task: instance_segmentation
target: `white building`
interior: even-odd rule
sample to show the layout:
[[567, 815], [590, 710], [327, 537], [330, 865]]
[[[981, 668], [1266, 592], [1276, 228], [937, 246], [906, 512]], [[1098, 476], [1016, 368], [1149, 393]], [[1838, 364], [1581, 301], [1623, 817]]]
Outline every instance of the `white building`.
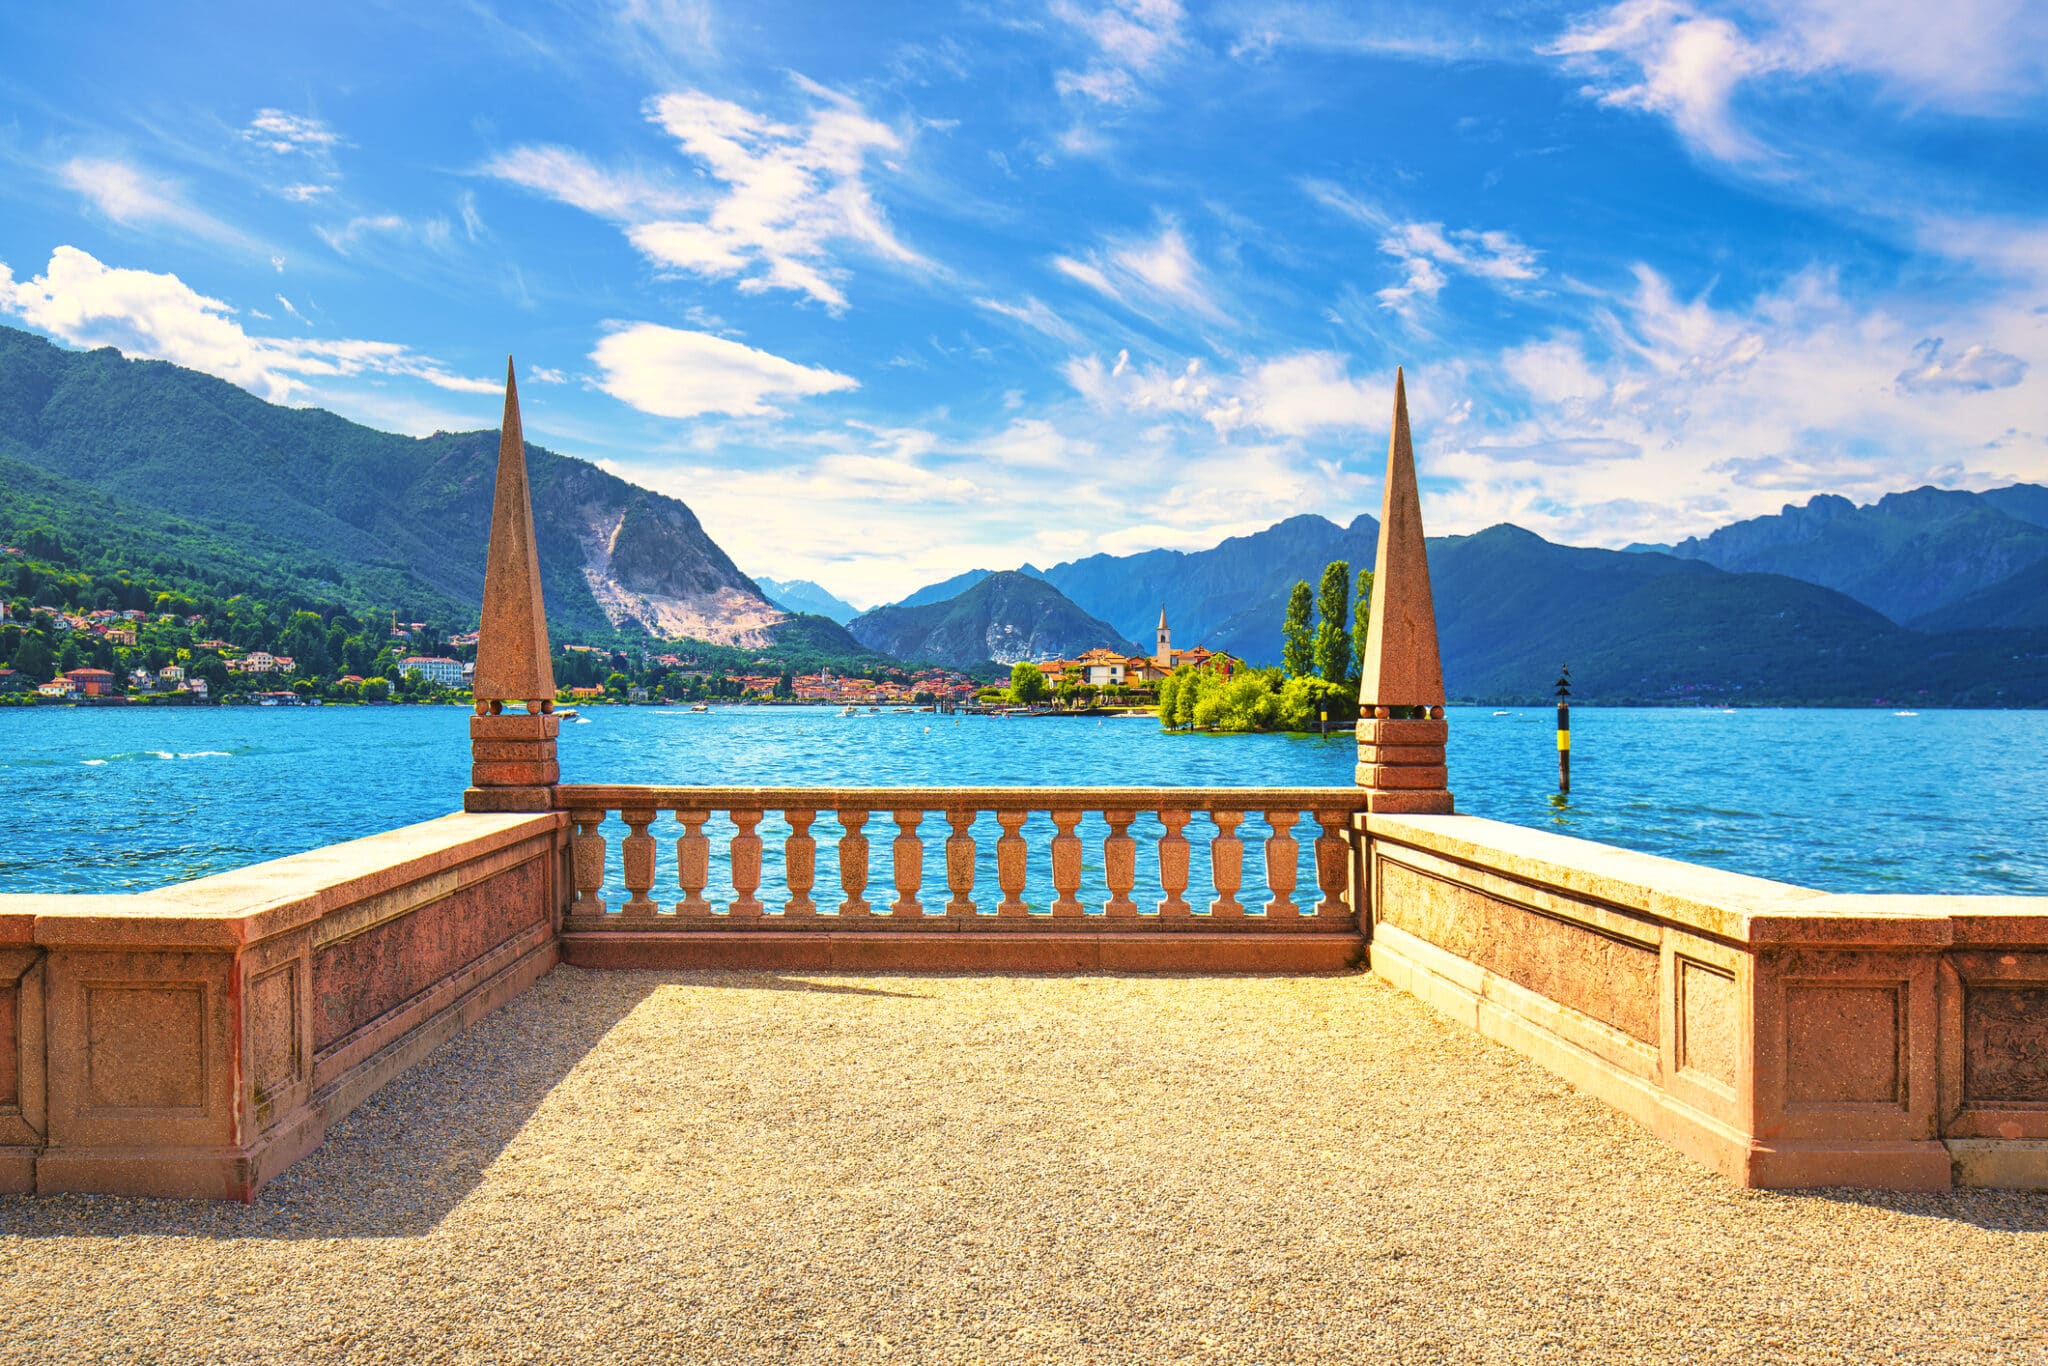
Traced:
[[417, 670], [429, 681], [448, 688], [461, 688], [465, 683], [462, 662], [449, 658], [413, 656], [399, 660], [399, 667], [402, 673]]

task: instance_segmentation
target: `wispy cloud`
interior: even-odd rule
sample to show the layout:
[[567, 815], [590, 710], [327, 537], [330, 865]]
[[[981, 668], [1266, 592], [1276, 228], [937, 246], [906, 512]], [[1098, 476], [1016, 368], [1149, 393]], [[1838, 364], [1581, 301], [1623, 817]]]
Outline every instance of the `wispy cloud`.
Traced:
[[1382, 306], [1412, 318], [1419, 305], [1433, 301], [1447, 285], [1452, 274], [1466, 274], [1504, 288], [1536, 280], [1544, 273], [1536, 252], [1511, 233], [1500, 229], [1449, 229], [1442, 222], [1402, 221], [1330, 182], [1312, 179], [1302, 182], [1306, 192], [1319, 203], [1378, 233], [1380, 250], [1400, 264], [1401, 281], [1378, 290], [1376, 296]]
[[177, 183], [118, 159], [78, 157], [63, 163], [58, 172], [61, 182], [85, 198], [103, 216], [127, 228], [165, 228], [219, 245], [254, 252], [268, 252], [255, 238], [190, 203]]
[[869, 184], [870, 169], [906, 152], [905, 135], [865, 112], [857, 101], [798, 77], [799, 88], [814, 102], [800, 123], [787, 123], [700, 91], [675, 92], [649, 101], [648, 118], [674, 139], [703, 179], [720, 188], [683, 192], [659, 178], [598, 168], [577, 152], [557, 147], [523, 147], [493, 159], [485, 171], [618, 223], [641, 255], [660, 266], [709, 278], [735, 278], [742, 293], [789, 291], [841, 313], [848, 305], [839, 250], [845, 246], [903, 269], [936, 275], [940, 268], [897, 237]]
[[1185, 9], [1179, 0], [1114, 0], [1101, 4], [1082, 3], [1078, 0], [1053, 0], [1049, 13], [1083, 37], [1090, 50], [1090, 57], [1081, 67], [1060, 69], [1054, 76], [1059, 94], [1106, 106], [1125, 106], [1139, 99], [1142, 84], [1162, 68], [1185, 46]]
[[1111, 300], [1144, 314], [1164, 310], [1197, 316], [1213, 323], [1226, 321], [1180, 226], [1170, 220], [1153, 236], [1115, 238], [1082, 253], [1053, 257], [1052, 268]]
[[599, 369], [598, 387], [619, 400], [654, 416], [689, 418], [709, 414], [748, 416], [768, 414], [785, 401], [858, 388], [856, 379], [824, 368], [806, 366], [724, 337], [643, 322], [617, 326], [601, 340], [589, 358]]
[[1768, 160], [1775, 149], [1740, 118], [1733, 105], [1740, 88], [1777, 78], [1806, 81], [1820, 75], [1865, 80], [1900, 102], [1971, 114], [2006, 113], [2019, 102], [2038, 101], [2048, 80], [2048, 8], [2009, 0], [1958, 0], [1937, 6], [1914, 0], [1770, 0], [1724, 12], [1683, 0], [1624, 0], [1577, 22], [1542, 50], [1588, 80], [1584, 93], [1606, 104], [1663, 115], [1690, 147], [1729, 163]]
[[308, 204], [331, 192], [341, 176], [333, 155], [344, 142], [340, 135], [320, 119], [273, 108], [263, 108], [241, 131], [241, 139], [264, 152], [285, 170], [284, 182], [276, 186], [276, 192], [289, 201]]
[[[199, 294], [173, 274], [109, 267], [81, 249], [60, 245], [42, 275], [17, 282], [8, 266], [0, 263], [0, 310], [68, 343], [85, 346], [113, 345], [128, 355], [166, 360], [224, 378], [275, 402], [305, 402], [312, 382], [372, 375], [407, 377], [458, 393], [497, 393], [496, 383], [455, 375], [439, 362], [400, 344], [375, 341], [260, 337], [249, 334], [234, 317], [235, 310], [224, 301]], [[280, 295], [277, 300], [296, 318], [300, 313]]]
[[1915, 363], [1899, 374], [1897, 380], [1901, 387], [1914, 392], [1936, 392], [1947, 390], [1977, 392], [2011, 387], [2020, 383], [2028, 370], [2028, 364], [2018, 357], [1982, 344], [1970, 345], [1954, 356], [1945, 358], [1942, 354], [1944, 342], [1939, 338], [1929, 338], [1914, 347]]

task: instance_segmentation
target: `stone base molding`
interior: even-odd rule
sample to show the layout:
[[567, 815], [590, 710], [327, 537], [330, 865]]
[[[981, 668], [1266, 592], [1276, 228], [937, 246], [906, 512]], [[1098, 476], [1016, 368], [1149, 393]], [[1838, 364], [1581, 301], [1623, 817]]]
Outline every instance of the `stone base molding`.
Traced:
[[1621, 1110], [1691, 1156], [1745, 1186], [1937, 1189], [1959, 1184], [2048, 1188], [2048, 899], [1831, 895], [1470, 817], [1367, 817], [1366, 868], [1371, 967], [1376, 974]]

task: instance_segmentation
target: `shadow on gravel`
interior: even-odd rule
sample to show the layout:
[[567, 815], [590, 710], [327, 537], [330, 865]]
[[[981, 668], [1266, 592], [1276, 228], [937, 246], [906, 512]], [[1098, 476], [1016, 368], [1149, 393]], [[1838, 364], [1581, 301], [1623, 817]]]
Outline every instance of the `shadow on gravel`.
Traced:
[[1928, 1192], [1901, 1192], [1835, 1188], [1805, 1192], [1783, 1192], [1788, 1196], [1820, 1199], [1915, 1217], [1965, 1223], [1990, 1231], [2022, 1233], [2048, 1233], [2048, 1192], [1970, 1188]]
[[664, 983], [660, 974], [589, 972], [563, 966], [378, 1091], [328, 1132], [322, 1145], [265, 1188], [254, 1203], [160, 1200], [88, 1195], [0, 1196], [0, 1237], [279, 1239], [410, 1238], [429, 1234], [460, 1204], [548, 1096], [610, 1031]]

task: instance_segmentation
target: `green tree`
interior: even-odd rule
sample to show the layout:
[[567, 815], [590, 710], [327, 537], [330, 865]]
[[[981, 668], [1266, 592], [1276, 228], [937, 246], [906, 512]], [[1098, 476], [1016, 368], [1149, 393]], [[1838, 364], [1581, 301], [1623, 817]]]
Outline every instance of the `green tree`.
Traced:
[[777, 699], [787, 700], [794, 697], [794, 673], [788, 669], [784, 669], [776, 682], [773, 692]]
[[1313, 593], [1308, 583], [1304, 580], [1297, 582], [1290, 594], [1283, 623], [1282, 669], [1290, 676], [1306, 676], [1314, 670], [1312, 632]]
[[1011, 698], [1018, 703], [1027, 705], [1043, 700], [1050, 692], [1043, 672], [1038, 665], [1029, 661], [1018, 661], [1012, 668], [1009, 690]]
[[1345, 626], [1351, 615], [1349, 600], [1350, 572], [1348, 562], [1334, 561], [1325, 567], [1317, 597], [1317, 610], [1320, 619], [1314, 635], [1314, 661], [1316, 674], [1330, 683], [1341, 683], [1351, 675], [1351, 638]]
[[1176, 725], [1176, 702], [1181, 685], [1182, 675], [1178, 671], [1169, 675], [1158, 683], [1156, 709], [1163, 726], [1170, 728]]
[[1195, 721], [1195, 712], [1204, 673], [1188, 667], [1176, 671], [1176, 676], [1182, 680], [1176, 694], [1174, 717], [1175, 723], [1181, 727], [1192, 727]]
[[54, 672], [54, 660], [46, 640], [39, 634], [30, 634], [24, 638], [14, 657], [13, 668], [40, 683], [50, 681]]
[[1353, 608], [1352, 642], [1354, 672], [1362, 676], [1367, 647], [1371, 613], [1371, 598], [1374, 576], [1373, 570], [1360, 570], [1357, 576]]
[[386, 701], [391, 693], [389, 681], [381, 677], [366, 678], [361, 687], [361, 696], [365, 702], [378, 703]]

